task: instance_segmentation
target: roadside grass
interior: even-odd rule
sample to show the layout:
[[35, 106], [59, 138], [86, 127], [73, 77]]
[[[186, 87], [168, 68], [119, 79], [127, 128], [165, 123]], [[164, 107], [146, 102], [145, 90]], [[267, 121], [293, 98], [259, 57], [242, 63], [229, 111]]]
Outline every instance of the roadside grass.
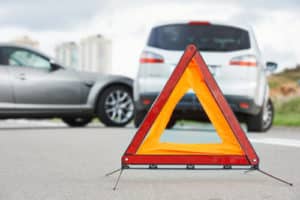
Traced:
[[277, 126], [300, 126], [300, 97], [295, 97], [285, 101], [274, 101], [275, 111], [274, 125]]
[[279, 88], [280, 86], [285, 85], [291, 83], [297, 84], [297, 83], [300, 79], [300, 65], [299, 65], [295, 68], [291, 69], [287, 69], [282, 72], [281, 72], [277, 74], [273, 74], [270, 76], [268, 78], [269, 85], [271, 89]]
[[292, 83], [294, 82], [287, 77], [285, 76], [276, 75], [272, 75], [274, 76], [268, 77], [268, 81], [270, 88], [271, 89], [280, 88], [278, 87], [282, 86], [283, 83], [287, 84], [288, 83]]
[[275, 113], [274, 124], [276, 126], [300, 126], [300, 113]]

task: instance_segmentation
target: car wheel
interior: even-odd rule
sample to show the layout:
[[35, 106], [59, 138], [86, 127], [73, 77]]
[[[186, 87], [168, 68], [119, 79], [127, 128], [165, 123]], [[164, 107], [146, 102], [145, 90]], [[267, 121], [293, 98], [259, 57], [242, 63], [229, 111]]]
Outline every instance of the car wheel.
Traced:
[[64, 118], [62, 119], [64, 123], [65, 122], [68, 126], [73, 127], [83, 127], [85, 126], [92, 121], [92, 118], [90, 117], [79, 117], [73, 118], [75, 117], [71, 118], [73, 117], [69, 118]]
[[248, 131], [259, 132], [265, 132], [271, 128], [273, 122], [274, 114], [274, 109], [272, 101], [269, 99], [267, 103], [263, 108], [259, 114], [254, 116], [250, 116], [247, 121]]
[[97, 109], [97, 115], [102, 123], [103, 123], [107, 126], [109, 126], [122, 127], [126, 125], [133, 119], [134, 111], [134, 106], [132, 94], [131, 90], [127, 87], [123, 86], [112, 86], [104, 90], [99, 99]]
[[[147, 113], [146, 111], [138, 111], [135, 113], [134, 120], [134, 125], [137, 129], [143, 121]], [[166, 128], [168, 129], [172, 129], [176, 123], [176, 120], [172, 118], [171, 118], [169, 122], [168, 123]]]

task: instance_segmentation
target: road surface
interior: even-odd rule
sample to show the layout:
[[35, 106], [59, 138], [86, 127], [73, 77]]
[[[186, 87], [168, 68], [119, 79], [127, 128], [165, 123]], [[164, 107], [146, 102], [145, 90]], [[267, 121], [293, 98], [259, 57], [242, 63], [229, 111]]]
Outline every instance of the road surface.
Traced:
[[[186, 200], [248, 200], [263, 200], [283, 200], [287, 199], [300, 200], [300, 129], [294, 128], [273, 128], [266, 134], [248, 134], [261, 160], [261, 168], [271, 173], [294, 183], [293, 187], [278, 182], [257, 172], [253, 172], [245, 174], [241, 171], [197, 171], [185, 170], [181, 171], [131, 170], [125, 171], [116, 191], [112, 190], [117, 176], [105, 177], [105, 173], [120, 167], [120, 157], [128, 145], [136, 130], [130, 127], [124, 128], [106, 128], [100, 125], [92, 125], [86, 128], [68, 128], [61, 123], [10, 120], [0, 123], [0, 200], [58, 200], [62, 199], [71, 200], [154, 200]], [[173, 130], [177, 132], [198, 131], [197, 127], [193, 129], [178, 127]]]

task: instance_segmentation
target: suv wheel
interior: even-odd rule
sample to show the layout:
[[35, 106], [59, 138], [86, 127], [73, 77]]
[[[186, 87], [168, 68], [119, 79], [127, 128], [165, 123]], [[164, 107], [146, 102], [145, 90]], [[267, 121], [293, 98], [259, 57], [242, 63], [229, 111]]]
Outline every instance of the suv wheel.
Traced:
[[85, 126], [92, 121], [92, 117], [75, 117], [77, 118], [72, 117], [70, 118], [64, 118], [62, 119], [64, 123], [65, 122], [68, 126], [73, 127], [83, 127]]
[[102, 122], [107, 126], [111, 126], [122, 127], [126, 125], [133, 119], [134, 111], [134, 107], [132, 94], [131, 90], [127, 87], [123, 86], [112, 86], [104, 90], [99, 99], [97, 107], [97, 115], [99, 118], [101, 122]]
[[248, 131], [259, 132], [264, 132], [270, 129], [272, 125], [274, 116], [274, 109], [272, 101], [269, 99], [267, 103], [263, 108], [259, 114], [254, 116], [250, 116], [247, 121]]

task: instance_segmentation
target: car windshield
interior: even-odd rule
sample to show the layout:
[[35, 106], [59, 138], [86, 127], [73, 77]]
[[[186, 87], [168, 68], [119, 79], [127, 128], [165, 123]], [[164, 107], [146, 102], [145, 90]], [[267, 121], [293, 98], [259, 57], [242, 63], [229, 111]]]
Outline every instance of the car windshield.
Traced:
[[238, 50], [249, 49], [250, 47], [249, 35], [247, 31], [242, 29], [228, 26], [214, 25], [199, 25], [177, 24], [161, 26], [152, 29], [150, 36], [148, 40], [148, 45], [154, 47], [169, 50], [184, 50], [188, 44], [195, 44], [200, 50], [205, 51], [233, 51]]

